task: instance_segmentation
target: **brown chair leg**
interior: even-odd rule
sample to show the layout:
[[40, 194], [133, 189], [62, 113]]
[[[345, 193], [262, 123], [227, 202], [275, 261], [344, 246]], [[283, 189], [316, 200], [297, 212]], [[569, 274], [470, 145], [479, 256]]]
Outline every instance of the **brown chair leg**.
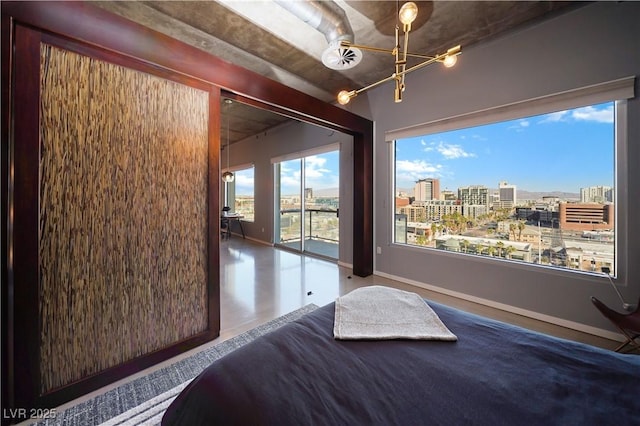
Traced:
[[618, 346], [615, 350], [615, 352], [622, 352], [623, 349], [628, 346], [632, 346], [631, 351], [636, 350], [640, 350], [640, 343], [639, 343], [634, 339], [637, 339], [640, 335], [631, 335], [624, 330], [620, 329], [620, 332], [625, 336], [626, 340], [625, 342]]

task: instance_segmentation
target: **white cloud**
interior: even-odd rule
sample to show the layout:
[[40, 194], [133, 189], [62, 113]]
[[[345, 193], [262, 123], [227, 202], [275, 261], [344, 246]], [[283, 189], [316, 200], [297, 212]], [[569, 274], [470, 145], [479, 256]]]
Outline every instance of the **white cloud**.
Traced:
[[307, 179], [314, 178], [319, 178], [324, 176], [329, 173], [331, 173], [331, 170], [322, 168], [307, 167], [305, 170], [305, 176]]
[[613, 123], [614, 119], [614, 114], [613, 107], [611, 106], [602, 109], [598, 109], [592, 106], [586, 106], [588, 107], [579, 108], [573, 111], [572, 116], [575, 120], [584, 121], [592, 121], [602, 123]]
[[314, 156], [310, 156], [305, 158], [305, 177], [308, 179], [319, 179], [328, 174], [332, 174], [332, 171], [324, 167], [328, 159], [322, 157]]
[[514, 125], [509, 127], [509, 129], [513, 129], [517, 132], [522, 132], [525, 128], [529, 127], [530, 123], [529, 121], [525, 119], [521, 119]]
[[236, 173], [235, 176], [236, 184], [237, 186], [248, 187], [253, 187], [254, 183], [254, 177]]
[[459, 145], [451, 144], [447, 144], [443, 142], [440, 142], [437, 148], [438, 152], [446, 158], [449, 159], [466, 158], [471, 157], [475, 157], [476, 155], [468, 152], [464, 150], [464, 148]]
[[235, 186], [237, 195], [248, 195], [254, 193], [254, 176], [249, 176], [245, 174], [239, 173], [235, 173]]
[[613, 106], [611, 106], [599, 109], [593, 106], [588, 106], [568, 111], [561, 111], [544, 115], [538, 123], [544, 123], [565, 122], [573, 120], [576, 121], [586, 121], [602, 123], [613, 123], [614, 119], [614, 113]]
[[425, 152], [430, 152], [434, 151], [435, 147], [435, 142], [431, 142], [427, 143], [425, 140], [421, 140], [421, 145], [424, 147], [422, 151]]
[[314, 155], [312, 156], [305, 157], [305, 163], [307, 167], [322, 167], [326, 163], [327, 159], [323, 157], [319, 157]]
[[440, 176], [442, 168], [442, 166], [428, 163], [422, 160], [398, 160], [396, 163], [396, 177], [398, 182], [414, 182], [423, 178]]
[[281, 176], [281, 180], [280, 183], [283, 188], [285, 187], [289, 188], [290, 187], [299, 188], [300, 186], [300, 182], [299, 173], [298, 176]]
[[396, 163], [396, 170], [401, 172], [416, 173], [433, 172], [439, 169], [441, 166], [437, 165], [433, 165], [422, 160], [398, 160]]
[[539, 123], [551, 123], [563, 121], [566, 121], [567, 117], [568, 111], [565, 110], [547, 114], [543, 116]]

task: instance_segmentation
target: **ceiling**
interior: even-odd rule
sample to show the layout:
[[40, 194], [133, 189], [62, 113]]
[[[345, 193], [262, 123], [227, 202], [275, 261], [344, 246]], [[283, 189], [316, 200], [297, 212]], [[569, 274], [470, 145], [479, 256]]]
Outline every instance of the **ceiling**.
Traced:
[[[213, 1], [120, 1], [96, 2], [98, 6], [210, 53], [226, 61], [253, 71], [322, 100], [333, 103], [339, 90], [361, 88], [390, 75], [393, 71], [394, 57], [383, 53], [364, 52], [361, 62], [353, 68], [339, 71], [325, 67], [321, 58], [328, 45], [326, 34], [306, 23], [276, 1], [217, 0]], [[418, 6], [418, 17], [412, 26], [408, 51], [429, 55], [441, 53], [458, 44], [464, 49], [524, 25], [528, 25], [578, 6], [580, 2], [562, 1], [414, 1]], [[332, 3], [324, 0], [314, 4], [316, 8], [331, 8], [338, 11], [343, 10], [354, 37], [354, 43], [392, 49], [395, 43], [394, 34], [398, 6], [405, 2], [387, 1], [336, 0]], [[287, 119], [273, 113], [235, 102], [223, 105], [223, 134], [226, 139], [225, 126], [229, 125], [229, 139], [231, 143], [262, 132]]]

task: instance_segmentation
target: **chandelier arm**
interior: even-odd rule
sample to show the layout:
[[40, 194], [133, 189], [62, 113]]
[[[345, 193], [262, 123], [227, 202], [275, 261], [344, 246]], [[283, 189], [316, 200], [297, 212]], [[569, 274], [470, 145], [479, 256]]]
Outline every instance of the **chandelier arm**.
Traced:
[[402, 71], [402, 75], [405, 75], [413, 71], [434, 63], [441, 60], [444, 60], [447, 56], [446, 54], [442, 54], [425, 61], [421, 63], [415, 65]]
[[[344, 48], [352, 47], [357, 48], [361, 50], [366, 50], [380, 53], [395, 54], [395, 49], [387, 49], [370, 46], [365, 45], [353, 44], [346, 41], [342, 41], [340, 46]], [[411, 52], [407, 52], [406, 56], [415, 58], [426, 59], [434, 59], [438, 57], [421, 54]], [[456, 55], [461, 52], [457, 52]], [[442, 54], [446, 56], [448, 54]], [[437, 56], [442, 56], [441, 54]]]
[[408, 53], [409, 36], [411, 29], [410, 25], [404, 24], [404, 33], [403, 37], [404, 45], [402, 53], [401, 78], [401, 90], [404, 90], [404, 85], [406, 69], [407, 57]]
[[409, 37], [410, 30], [406, 30], [408, 31], [405, 31], [403, 36], [404, 40], [404, 46], [402, 54], [403, 58], [403, 61], [406, 63], [408, 49]]
[[346, 48], [352, 47], [355, 48], [362, 50], [366, 50], [381, 53], [394, 54], [395, 49], [387, 49], [370, 46], [355, 44], [350, 43], [345, 41], [342, 41], [340, 46]]
[[362, 88], [353, 91], [355, 95], [359, 94], [363, 92], [379, 85], [385, 83], [394, 79], [397, 77], [395, 73], [390, 76], [371, 84]]
[[353, 91], [355, 95], [363, 92], [379, 85], [397, 78], [401, 75], [405, 75], [413, 71], [436, 62], [442, 60], [448, 56], [446, 53], [432, 57], [428, 60], [419, 64], [417, 64], [411, 67], [406, 69], [398, 74], [394, 74], [376, 82], [362, 88]]
[[435, 57], [426, 55], [408, 52], [407, 51], [406, 56], [415, 58], [428, 59], [435, 59], [433, 58]]
[[395, 31], [395, 80], [394, 98], [395, 102], [402, 102], [402, 94], [404, 90], [404, 71], [406, 68], [406, 56], [404, 55], [408, 43], [406, 35], [406, 25], [404, 28], [405, 32], [404, 37], [405, 45], [403, 50], [401, 47], [399, 37], [399, 28], [396, 24]]

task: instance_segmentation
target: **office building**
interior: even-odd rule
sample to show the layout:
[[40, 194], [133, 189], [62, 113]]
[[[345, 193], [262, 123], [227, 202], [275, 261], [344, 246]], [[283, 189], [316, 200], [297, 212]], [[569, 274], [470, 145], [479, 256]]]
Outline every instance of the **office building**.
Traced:
[[440, 198], [440, 184], [439, 179], [431, 178], [421, 179], [417, 181], [414, 187], [414, 193], [415, 201], [418, 202], [430, 200], [436, 200]]

